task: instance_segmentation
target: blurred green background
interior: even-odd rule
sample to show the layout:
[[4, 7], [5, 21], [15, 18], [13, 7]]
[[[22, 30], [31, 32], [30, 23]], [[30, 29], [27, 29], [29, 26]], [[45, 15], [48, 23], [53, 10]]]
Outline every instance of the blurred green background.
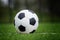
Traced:
[[[60, 1], [54, 0], [0, 0], [0, 40], [60, 40], [60, 2], [59, 4]], [[23, 9], [28, 9], [32, 10], [38, 15], [39, 19], [39, 26], [35, 33], [31, 34], [20, 34], [16, 32], [14, 25], [14, 18], [18, 11], [19, 13], [19, 11]]]

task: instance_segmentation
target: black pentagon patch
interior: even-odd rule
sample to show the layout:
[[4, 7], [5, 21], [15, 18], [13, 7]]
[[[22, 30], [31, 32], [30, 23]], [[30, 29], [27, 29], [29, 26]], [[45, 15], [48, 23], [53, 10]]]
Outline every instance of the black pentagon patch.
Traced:
[[18, 17], [20, 19], [24, 18], [25, 16], [25, 14], [24, 13], [20, 13]]
[[18, 27], [21, 32], [24, 32], [25, 31], [25, 27], [21, 25]]
[[30, 24], [33, 25], [36, 23], [36, 20], [33, 18], [30, 19]]
[[29, 33], [34, 33], [36, 31], [34, 30], [31, 32]]

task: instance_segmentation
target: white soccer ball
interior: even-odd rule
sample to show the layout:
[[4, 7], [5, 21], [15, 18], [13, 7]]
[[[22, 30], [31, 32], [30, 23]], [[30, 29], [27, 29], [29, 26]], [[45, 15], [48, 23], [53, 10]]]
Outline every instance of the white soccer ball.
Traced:
[[17, 32], [22, 33], [31, 33], [35, 32], [35, 31], [38, 27], [38, 16], [36, 15], [37, 14], [30, 10], [21, 10], [21, 11], [17, 13], [14, 19], [14, 24], [17, 31]]

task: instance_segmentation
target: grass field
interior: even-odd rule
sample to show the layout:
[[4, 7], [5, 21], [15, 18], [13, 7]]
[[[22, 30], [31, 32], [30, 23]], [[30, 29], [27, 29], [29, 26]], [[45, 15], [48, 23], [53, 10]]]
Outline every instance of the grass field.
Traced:
[[17, 33], [13, 24], [8, 24], [10, 23], [6, 24], [0, 24], [0, 40], [60, 40], [60, 23], [40, 23], [39, 27], [38, 28], [35, 33], [29, 34], [21, 34]]

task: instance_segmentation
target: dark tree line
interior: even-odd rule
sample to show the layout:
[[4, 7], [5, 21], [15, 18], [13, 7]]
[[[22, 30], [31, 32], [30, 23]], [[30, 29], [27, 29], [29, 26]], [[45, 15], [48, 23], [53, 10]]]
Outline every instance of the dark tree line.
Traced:
[[[58, 0], [46, 0], [47, 4], [47, 7], [49, 11], [49, 14], [51, 18], [51, 22], [55, 22], [53, 21], [55, 20], [59, 21], [60, 19], [57, 18], [60, 18], [60, 1]], [[43, 3], [42, 5], [42, 0], [38, 0], [39, 4], [39, 9], [41, 10]], [[43, 1], [44, 1], [45, 0], [43, 0]]]
[[[43, 12], [46, 11], [46, 8], [48, 10], [49, 13], [49, 15], [51, 19], [51, 22], [53, 22], [54, 21], [54, 19], [59, 18], [60, 17], [60, 1], [59, 0], [25, 0], [23, 1], [23, 0], [10, 0], [8, 1], [8, 6], [5, 7], [5, 6], [3, 7], [1, 6], [2, 4], [1, 4], [1, 0], [0, 0], [0, 13], [1, 15], [0, 15], [0, 19], [3, 20], [3, 17], [4, 15], [3, 14], [6, 14], [6, 15], [8, 14], [10, 16], [8, 17], [9, 19], [8, 20], [9, 20], [9, 22], [12, 22], [13, 19], [12, 18], [13, 17], [13, 11], [18, 11], [22, 9], [32, 9], [34, 11], [38, 12], [39, 11], [39, 12]], [[44, 17], [46, 16], [45, 13], [38, 13], [38, 16], [42, 15], [41, 16], [44, 16]], [[6, 16], [4, 18], [8, 19], [6, 17], [8, 16]], [[6, 13], [3, 13], [6, 12]], [[5, 11], [3, 12], [3, 11]], [[55, 17], [57, 17], [55, 18]], [[8, 11], [8, 12], [7, 12]], [[16, 14], [16, 13], [15, 14]], [[45, 15], [45, 16], [44, 15]]]

